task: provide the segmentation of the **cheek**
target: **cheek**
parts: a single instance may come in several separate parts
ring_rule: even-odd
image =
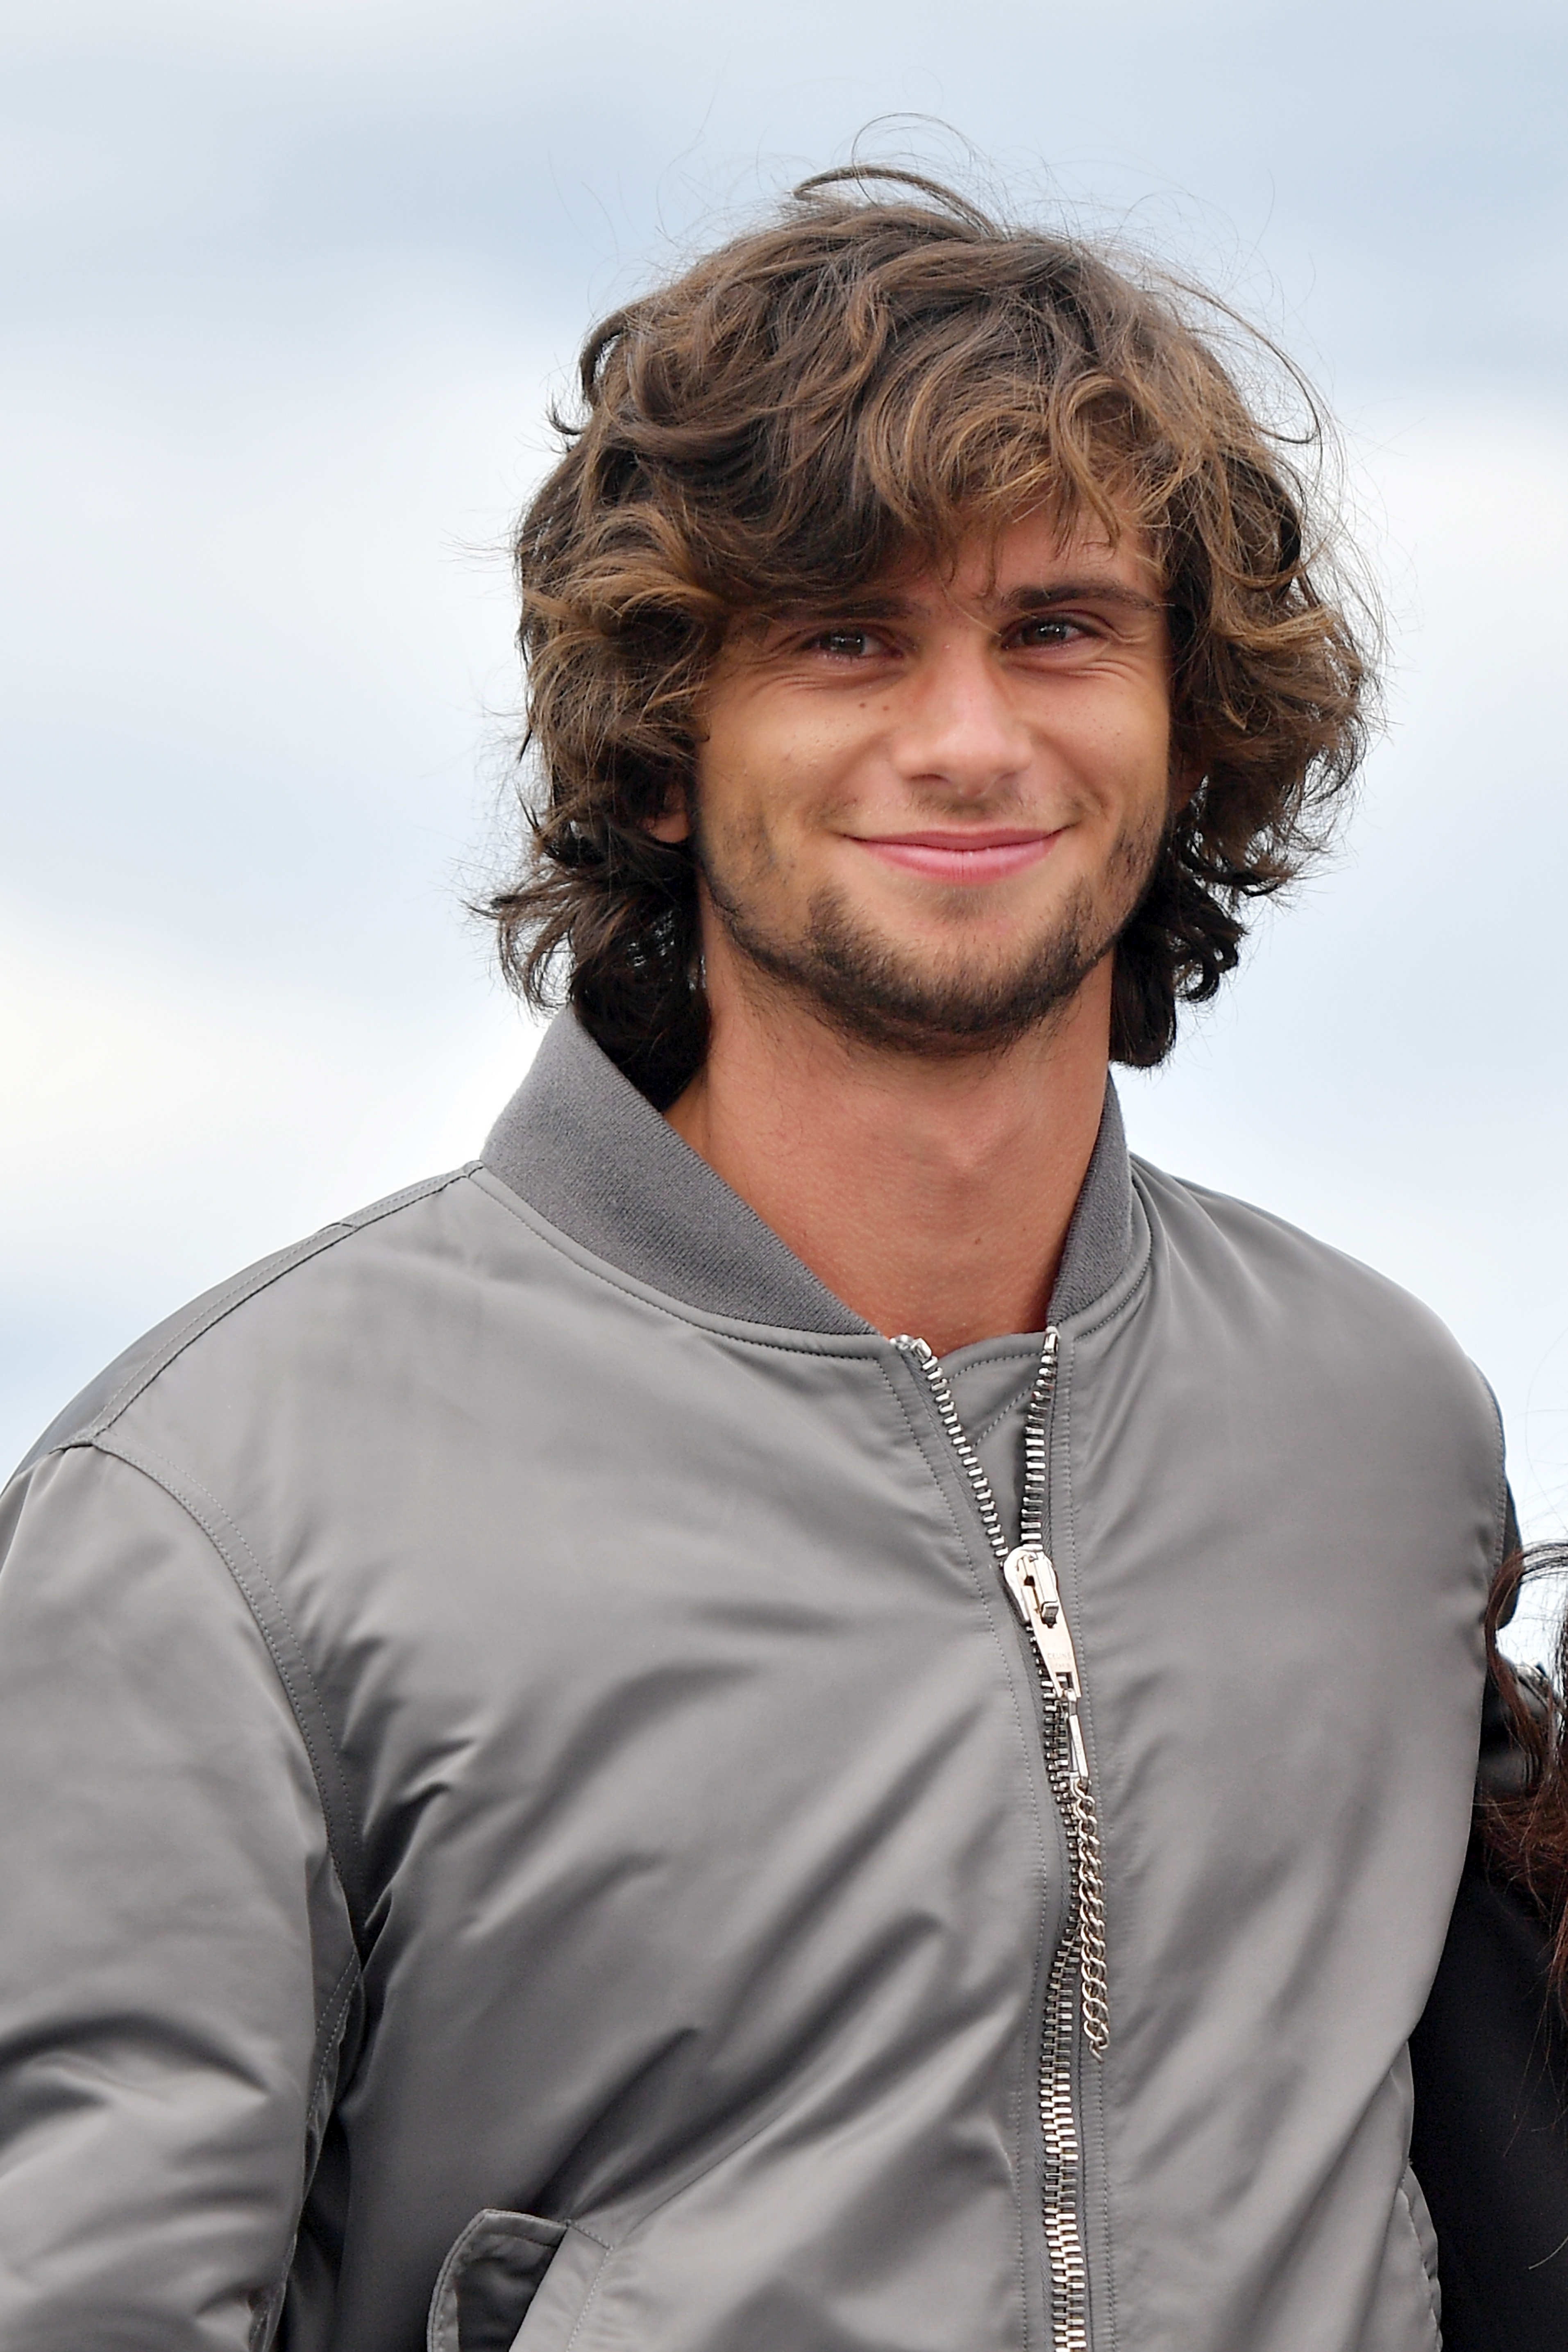
[[[837,765],[821,739],[821,730],[796,723],[716,728],[698,754],[695,786],[704,838],[734,853],[764,853],[773,865],[798,857],[812,835],[846,803]]]
[[[695,804],[696,838],[701,861],[717,884],[753,890],[775,876],[787,861],[787,839],[779,824],[779,794],[768,766],[756,762],[756,747],[710,740],[696,761]]]
[[[1091,756],[1105,782],[1107,798],[1116,801],[1124,814],[1141,813],[1156,806],[1163,810],[1170,799],[1173,743],[1168,708],[1164,698],[1151,696],[1143,707],[1125,707],[1112,716]]]

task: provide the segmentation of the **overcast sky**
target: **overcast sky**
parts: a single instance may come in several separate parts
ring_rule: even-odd
[[[1560,5],[1143,5],[1073,12],[793,0],[789,9],[453,0],[0,0],[0,467],[5,467],[0,899],[0,1451],[12,1457],[97,1365],[192,1292],[343,1209],[473,1153],[530,1050],[459,901],[490,849],[514,678],[503,537],[549,447],[541,415],[590,318],[762,197],[862,144],[963,170],[965,141],[1019,207],[1129,228],[1262,317],[1322,381],[1349,429],[1355,499],[1394,620],[1390,718],[1343,854],[1265,933],[1222,1008],[1194,1023],[1167,1073],[1123,1086],[1134,1143],[1178,1171],[1258,1199],[1392,1273],[1441,1312],[1500,1392],[1526,1520],[1542,1534],[1568,1528],[1568,1252],[1560,1202],[1567,1118],[1562,966],[1568,772],[1562,725],[1568,486],[1563,106],[1568,18]]]

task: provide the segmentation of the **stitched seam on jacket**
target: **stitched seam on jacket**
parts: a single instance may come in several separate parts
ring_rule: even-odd
[[[420,1183],[345,1220],[338,1221],[249,1270],[168,1339],[149,1361],[132,1371],[92,1420],[61,1444],[89,1443],[103,1434],[145,1389],[192,1343],[237,1307],[318,1255],[423,1199],[427,1198],[467,1176],[479,1163],[476,1161]]]
[[[1086,1329],[1069,1337],[1059,1366],[1055,1399],[1060,1431],[1052,1429],[1053,1451],[1059,1446],[1059,1474],[1047,1484],[1053,1505],[1060,1497],[1061,1526],[1072,1560],[1075,1613],[1082,1643],[1082,1587],[1072,1470],[1077,1389],[1074,1377],[1077,1349],[1085,1339],[1104,1329],[1131,1309],[1145,1289],[1152,1260],[1152,1250],[1135,1280],[1113,1307]],[[1111,2168],[1107,2140],[1103,2065],[1092,2076],[1100,2161],[1099,2204],[1104,2252],[1105,2321],[1102,2330],[1107,2352],[1112,2352],[1120,2336]],[[1104,1796],[1104,1783],[1092,1722],[1092,1677],[1084,1663],[1081,1702],[1092,1779]],[[1083,2045],[1081,2036],[1077,2054],[1080,2106],[1084,2116],[1084,2157],[1088,2155],[1088,2105]],[[1059,1562],[1065,1559],[1054,1508],[1045,1536]],[[1084,2204],[1086,2220],[1089,2201],[1086,2183]],[[1107,1922],[1107,1944],[1113,1942]],[[1087,2269],[1090,2247],[1084,2249]]]
[[[1419,2273],[1426,2290],[1428,2313],[1432,2322],[1434,2352],[1439,2352],[1442,2343],[1440,2312],[1434,2279],[1427,2267],[1426,2251],[1405,2186],[1402,2180],[1397,2186],[1396,2193],[1416,2247]]]
[[[863,1335],[802,1332],[798,1341],[783,1336],[762,1336],[781,1327],[747,1326],[743,1318],[724,1316],[688,1304],[626,1275],[559,1232],[517,1195],[503,1200],[486,1187],[486,1194],[567,1264],[617,1293],[685,1327],[768,1351],[845,1360],[877,1361],[876,1349],[889,1344],[872,1330]]]
[[[463,2229],[447,2250],[438,2271],[431,2296],[427,2334],[430,2352],[455,2352],[443,2307],[453,2275],[468,2251],[477,2230],[482,2216],[476,2215]]]
[[[348,1912],[356,1955],[361,1955],[365,1916],[361,1842],[346,1777],[323,1706],[299,1643],[269,1576],[231,1516],[200,1482],[151,1448],[136,1448],[99,1438],[98,1449],[147,1475],[202,1528],[249,1607],[288,1701],[311,1767],[331,1857]],[[215,1520],[231,1532],[234,1545],[250,1564],[249,1580],[214,1526],[191,1498],[204,1496]],[[326,1748],[338,1790],[337,1801],[330,1796],[320,1747]],[[280,1632],[294,1655],[286,1657]],[[260,1601],[252,1586],[258,1586],[267,1598]],[[336,1827],[340,1817],[346,1835]],[[152,1465],[161,1464],[166,1477]],[[313,1737],[311,1717],[319,1727]]]
[[[1015,1722],[1027,1757],[1032,1754],[1040,1729],[1031,1713],[1026,1724],[1020,1713],[1014,1676],[1007,1669],[1007,1653],[993,1594],[974,1568],[963,1527],[926,1445],[929,1433],[920,1428],[884,1361],[873,1358],[920,1455],[945,1511],[975,1594],[985,1612],[1000,1662]],[[716,2151],[685,2172],[642,2212],[619,2240],[608,2242],[576,2220],[567,2225],[605,2248],[605,2254],[621,2252],[669,2205],[707,2178],[770,2121],[776,2110],[772,2106],[743,2130],[727,2135]],[[1016,2091],[1012,2101],[1020,2179],[1026,2165],[1024,2140],[1033,2116],[1032,2099]],[[1027,2318],[1029,2251],[1025,2235],[1023,2200],[1016,2200],[1019,2218],[1019,2275],[1020,2301]],[[1044,1906],[1042,1901],[1033,1946],[1036,1979],[1043,1985],[1047,1969]],[[1034,1824],[1042,1889],[1049,1884],[1050,1854],[1039,1805],[1035,1805]],[[570,2352],[601,2283],[603,2263],[597,2272],[566,2349]]]
[[[947,1515],[976,1594],[982,1606],[1003,1667],[1004,1680],[1026,1758],[1030,1759],[1041,1736],[1031,1708],[1026,1721],[1022,1714],[994,1593],[974,1568],[968,1539],[926,1441],[931,1433],[920,1426],[884,1362],[878,1365]],[[1051,1857],[1039,1801],[1033,1808],[1041,1892],[1034,1948],[1035,1979],[1044,1991],[1049,1974],[1044,1896],[1050,1883]],[[1027,2177],[1031,2168],[1025,2136],[1033,2127],[1033,2100],[1016,2085],[1012,2095],[1014,2132],[1019,2180]],[[1029,2236],[1021,2195],[1017,2201],[1019,2222],[1019,2287],[1026,2350],[1029,2339]],[[1039,2035],[1030,2034],[1030,2063],[1038,2067]]]
[[[346,1964],[328,1998],[321,2019],[317,2022],[321,2052],[312,2075],[307,2105],[308,2116],[313,2108],[329,2066],[340,2047],[341,2033],[353,1996],[361,1978],[357,1953]]]
[[[489,1176],[493,1181],[480,1190],[564,1262],[609,1288],[683,1326],[766,1350],[841,1360],[878,1360],[875,1349],[888,1343],[872,1329],[863,1335],[802,1331],[797,1339],[778,1335],[781,1327],[748,1326],[745,1318],[695,1307],[622,1272],[553,1225],[481,1162],[455,1172],[455,1178]],[[1103,1313],[1081,1327],[1070,1317],[1077,1337],[1088,1338],[1116,1320],[1136,1298],[1149,1278],[1153,1252],[1146,1250],[1124,1292],[1113,1284]],[[1127,1279],[1125,1266],[1116,1284]]]
[[[320,2048],[306,2103],[306,2120],[308,2128],[328,2066],[340,2046],[340,2031],[361,1977],[357,1955],[346,1964],[325,2004],[317,2029]],[[286,2299],[288,2280],[292,2273],[303,2213],[314,2176],[314,2164],[310,2175],[302,2179],[299,2203],[283,2268],[269,2292],[267,2304],[263,2307],[270,2327],[275,2327]],[[257,2343],[265,2343],[267,2336],[265,2329]],[[253,2325],[254,2335],[261,2315]]]
[[[1507,1472],[1506,1442],[1500,1408],[1495,1395],[1482,1375],[1478,1373],[1491,1407],[1496,1447],[1497,1476],[1494,1509],[1495,1525],[1490,1560],[1491,1574],[1495,1576],[1501,1563],[1507,1540],[1510,1492]]]
[[[1033,1377],[1038,1365],[1040,1350],[1038,1344],[1026,1349],[1003,1351],[986,1360],[990,1363],[1016,1360],[1025,1367],[1024,1376],[1018,1386],[986,1421],[977,1425],[966,1424],[972,1443],[978,1444],[995,1433],[1006,1420],[1025,1404],[1032,1388]]]
[[[568,2352],[576,2345],[591,2306],[596,2298],[612,2250],[606,2246],[600,2263],[596,2268],[572,2328],[566,2348]],[[590,2237],[592,2242],[602,2246],[605,2242],[591,2232],[584,2231],[580,2234]]]
[[[1075,1345],[1094,1337],[1113,1325],[1130,1311],[1151,1283],[1154,1254],[1152,1248],[1146,1254],[1124,1292],[1117,1296],[1096,1315],[1094,1319],[1071,1329],[1070,1335]]]

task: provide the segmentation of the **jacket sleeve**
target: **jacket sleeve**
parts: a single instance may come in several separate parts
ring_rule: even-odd
[[[199,1527],[150,1479],[116,1459],[78,1445],[19,1475],[0,1507],[0,2345],[23,2352],[240,2352],[267,2340],[296,2231],[324,2071],[319,2049],[353,1958],[308,1757],[270,1657],[244,1601]]]

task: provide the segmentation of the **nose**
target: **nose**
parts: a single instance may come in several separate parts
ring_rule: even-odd
[[[1020,774],[1030,758],[1030,739],[1004,675],[977,631],[974,639],[960,635],[930,649],[922,660],[904,705],[894,756],[901,776],[910,784],[937,787],[964,799],[983,799]]]

